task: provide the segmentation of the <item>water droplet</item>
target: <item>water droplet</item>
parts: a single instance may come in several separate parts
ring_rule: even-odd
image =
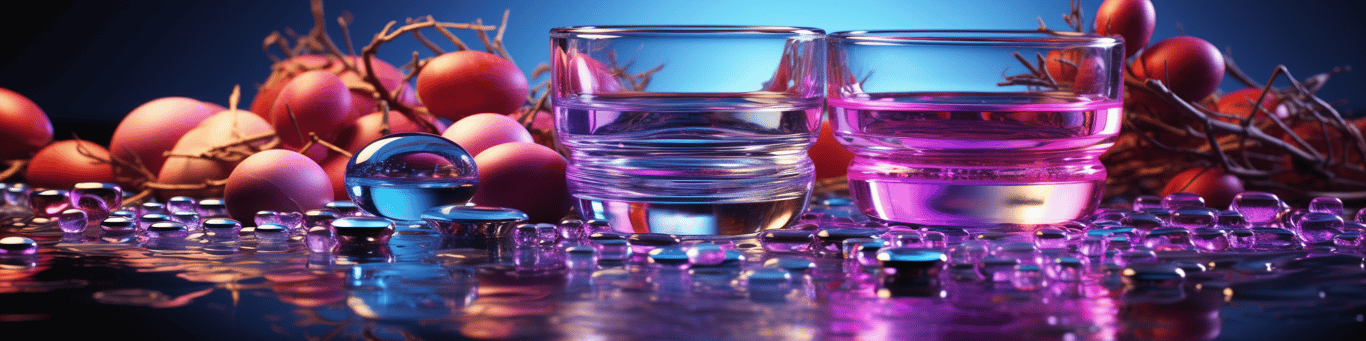
[[[171,213],[190,212],[198,213],[198,202],[192,198],[185,196],[176,196],[167,200],[166,207]]]
[[[73,234],[78,234],[83,232],[86,228],[89,220],[85,211],[77,209],[66,209],[58,218],[58,223],[59,227],[64,233]]]
[[[1298,234],[1306,243],[1315,244],[1332,240],[1337,234],[1342,232],[1344,223],[1343,219],[1338,215],[1320,212],[1311,212],[1301,217],[1297,226],[1299,230]]]
[[[198,202],[197,210],[201,217],[202,218],[227,218],[228,216],[225,202],[221,199],[213,198],[203,199]]]
[[[1331,197],[1317,197],[1312,199],[1308,206],[1308,211],[1315,213],[1323,213],[1330,214],[1341,217],[1344,212],[1343,202],[1339,198]]]
[[[83,182],[74,185],[69,194],[69,203],[72,208],[80,209],[86,212],[89,219],[98,221],[108,217],[109,212],[122,206],[123,191],[121,187],[115,184],[92,182]]]
[[[1275,224],[1279,213],[1283,210],[1284,203],[1274,194],[1264,192],[1248,191],[1237,194],[1229,208],[1242,214],[1247,221],[1254,227],[1265,227]]]
[[[35,217],[49,218],[58,216],[63,211],[71,207],[68,198],[68,191],[64,190],[50,189],[32,192],[29,196],[28,201],[32,209],[32,212]]]

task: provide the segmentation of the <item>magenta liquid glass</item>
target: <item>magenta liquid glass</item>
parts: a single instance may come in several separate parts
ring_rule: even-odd
[[[856,155],[848,171],[850,193],[861,212],[877,219],[924,225],[1031,225],[1056,224],[1094,213],[1102,194],[1107,171],[1097,158],[1112,145],[1121,127],[1123,41],[1116,37],[1022,31],[851,31],[830,34],[828,97],[831,125],[838,140]]]

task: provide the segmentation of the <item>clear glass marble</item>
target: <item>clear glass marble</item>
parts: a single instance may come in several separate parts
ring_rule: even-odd
[[[478,177],[472,155],[453,142],[440,136],[423,133],[401,133],[387,136],[369,144],[356,153],[348,162],[344,182],[347,194],[353,202],[363,210],[377,216],[403,221],[419,221],[426,210],[437,207],[466,204],[474,194],[477,187]]]

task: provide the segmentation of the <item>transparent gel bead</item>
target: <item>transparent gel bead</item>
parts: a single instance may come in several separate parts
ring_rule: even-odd
[[[651,249],[648,253],[648,257],[650,264],[662,267],[684,269],[690,267],[689,258],[686,252],[680,247],[676,245],[670,245],[668,246],[662,246]]]
[[[558,225],[559,239],[566,241],[579,241],[585,238],[588,234],[586,226],[582,220],[574,219],[567,219],[560,222]]]
[[[834,255],[839,255],[843,253],[842,244],[844,240],[852,238],[875,238],[885,231],[877,229],[855,228],[827,228],[819,230],[816,234],[817,242],[819,246],[818,251]]]
[[[1242,214],[1237,211],[1231,210],[1220,211],[1217,217],[1216,225],[1215,227],[1223,229],[1246,229],[1250,227],[1250,223],[1246,220]]]
[[[192,210],[188,211],[183,211],[175,212],[170,215],[171,220],[183,224],[191,231],[197,231],[201,229],[201,220],[199,214]]]
[[[119,217],[111,216],[111,217],[104,219],[100,224],[102,230],[107,232],[116,233],[123,233],[135,231],[139,228],[135,220],[125,217]]]
[[[1068,235],[1064,230],[1057,228],[1042,228],[1034,232],[1034,240],[1035,246],[1039,249],[1050,249],[1048,250],[1065,249],[1068,247]]]
[[[1046,284],[1046,276],[1039,265],[1027,264],[1021,264],[1017,266],[1010,279],[1011,284],[1018,290],[1032,291],[1038,289]]]
[[[87,226],[89,220],[85,211],[77,209],[67,209],[60,214],[57,219],[59,228],[65,233],[74,234],[78,234],[83,232]]]
[[[512,234],[514,245],[518,247],[535,247],[555,244],[555,238],[548,239],[544,237],[548,234],[554,234],[556,231],[548,226],[541,224],[524,223],[515,225]]]
[[[30,207],[28,200],[31,188],[27,184],[21,183],[13,183],[5,187],[4,197],[6,205],[17,207],[27,208]]]
[[[336,238],[329,227],[330,225],[324,226],[314,226],[308,229],[304,238],[305,243],[311,253],[329,253],[338,243]]]
[[[277,219],[278,224],[285,226],[292,234],[301,235],[306,229],[304,217],[301,212],[278,212]]]
[[[1233,250],[1242,251],[1251,250],[1256,244],[1256,239],[1257,233],[1249,229],[1235,229],[1231,230],[1227,230],[1229,234],[1228,233],[1229,248]]]
[[[1354,221],[1357,222],[1362,223],[1366,223],[1366,207],[1362,207],[1364,208],[1358,210],[1354,216]]]
[[[277,224],[267,223],[256,226],[253,231],[258,243],[286,243],[290,238],[287,227]]]
[[[498,207],[454,205],[431,208],[422,214],[422,219],[431,227],[446,236],[469,239],[502,238],[512,235],[514,239],[523,237],[517,236],[516,227],[529,218],[526,214],[516,209]],[[536,236],[526,236],[532,238],[540,238]]]
[[[279,212],[267,210],[263,210],[257,212],[254,216],[254,223],[258,226],[268,224],[274,224],[281,225],[279,217]]]
[[[1178,192],[1176,193],[1169,194],[1163,197],[1161,203],[1163,208],[1174,211],[1185,208],[1205,208],[1206,204],[1204,198],[1199,195],[1191,193]]]
[[[1265,192],[1247,191],[1236,195],[1229,208],[1242,214],[1248,223],[1255,227],[1270,226],[1276,224],[1279,213],[1283,210],[1284,204],[1275,194]]]
[[[564,248],[565,258],[565,267],[571,270],[591,270],[596,269],[599,257],[597,248],[585,245],[575,245]]]
[[[403,221],[418,221],[426,210],[437,207],[466,204],[474,194],[477,187],[478,177],[473,157],[459,145],[440,136],[423,133],[401,133],[387,136],[370,143],[354,154],[348,163],[344,180],[346,192],[352,201],[363,210],[378,216]]]
[[[1339,199],[1334,197],[1317,197],[1312,199],[1308,206],[1308,211],[1314,213],[1323,213],[1332,214],[1338,216],[1342,216],[1344,212],[1343,202]]]
[[[1132,205],[1132,211],[1143,211],[1149,209],[1165,208],[1162,203],[1162,198],[1155,195],[1141,195],[1134,198]]]
[[[138,206],[138,213],[142,215],[153,214],[167,214],[170,212],[166,209],[164,204],[156,202],[145,202]]]
[[[630,257],[632,253],[632,246],[624,239],[600,239],[591,241],[591,245],[598,250],[600,260],[609,261],[623,261]]]
[[[168,220],[150,224],[145,231],[145,236],[149,239],[163,239],[167,240],[182,239],[186,238],[190,232],[184,224],[177,222]]]
[[[156,223],[163,222],[171,221],[170,216],[164,214],[154,213],[151,213],[142,215],[138,219],[138,226],[139,230],[145,231],[151,225]]]
[[[1301,217],[1297,226],[1299,230],[1298,234],[1306,243],[1315,244],[1330,241],[1338,234],[1343,232],[1344,222],[1340,216],[1335,214],[1323,212],[1312,212]]]
[[[1273,251],[1296,250],[1302,249],[1304,245],[1294,231],[1288,230],[1283,228],[1269,227],[1257,227],[1252,229],[1254,236],[1254,244],[1250,249],[1261,251]]]
[[[888,246],[895,247],[923,248],[925,247],[925,242],[921,231],[909,230],[890,230],[882,235],[881,238],[888,243]]]
[[[632,252],[636,254],[646,254],[657,248],[671,246],[676,246],[681,243],[681,239],[675,235],[660,233],[635,233],[628,236],[627,241],[631,246]]]
[[[110,211],[115,210],[122,206],[123,191],[121,187],[115,184],[94,182],[83,182],[74,185],[68,195],[70,207],[85,211],[91,220],[102,220],[107,217]]]
[[[1191,232],[1191,239],[1197,248],[1204,251],[1223,251],[1228,250],[1231,246],[1229,232],[1225,230],[1216,228],[1197,228]]]
[[[32,239],[24,237],[13,236],[9,237],[0,238],[0,256],[9,256],[32,255],[37,253],[39,246],[37,242]]]
[[[1188,229],[1193,229],[1205,227],[1214,227],[1218,222],[1218,212],[1212,209],[1204,208],[1185,208],[1173,212],[1171,218],[1171,226]]]
[[[958,265],[974,265],[980,262],[988,254],[987,243],[973,240],[975,241],[968,241],[956,244],[948,249],[948,257],[951,264]]]
[[[687,254],[690,263],[705,266],[711,266],[718,265],[724,262],[726,258],[726,250],[715,244],[695,244],[687,248]]]
[[[1162,219],[1148,212],[1130,214],[1121,220],[1121,223],[1125,226],[1148,230],[1153,229],[1160,228],[1165,225]]]
[[[71,207],[68,198],[68,191],[64,190],[50,189],[32,192],[27,201],[30,204],[34,217],[47,218],[56,217],[63,211]]]
[[[1333,242],[1336,247],[1341,250],[1360,250],[1362,243],[1362,232],[1350,231],[1346,232],[1340,233],[1333,238]]]
[[[239,221],[225,218],[209,218],[202,222],[203,229],[209,238],[215,240],[235,240],[239,238],[242,226]]]
[[[773,229],[760,232],[759,239],[761,244],[765,251],[777,253],[803,253],[810,252],[816,241],[816,237],[815,232],[808,230],[784,229]]]
[[[303,217],[304,221],[304,225],[310,229],[314,227],[329,227],[333,221],[341,217],[337,211],[330,209],[313,209],[305,212]]]
[[[211,218],[227,218],[228,216],[226,205],[222,199],[212,198],[207,199],[203,199],[198,202],[197,210],[201,217],[206,219]]]
[[[1144,236],[1143,241],[1144,247],[1159,251],[1181,251],[1194,250],[1195,246],[1191,239],[1190,230],[1178,227],[1154,229]]]
[[[195,199],[185,196],[176,196],[167,200],[166,207],[171,213],[186,212],[193,212],[198,213],[198,203]]]
[[[370,217],[345,217],[335,220],[331,225],[332,234],[337,238],[339,245],[342,244],[386,244],[395,231],[394,223],[385,219]]]
[[[342,216],[359,216],[362,212],[358,206],[353,201],[347,200],[342,200],[340,201],[334,201],[330,202],[324,206],[325,208],[335,210]]]

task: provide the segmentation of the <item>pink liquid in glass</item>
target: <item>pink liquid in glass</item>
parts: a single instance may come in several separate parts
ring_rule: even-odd
[[[851,196],[863,213],[879,219],[925,225],[1033,225],[1058,223],[1084,216],[1095,210],[1104,189],[1106,172],[1097,157],[1112,145],[1121,125],[1121,102],[1058,97],[960,93],[918,93],[910,94],[885,94],[865,99],[830,99],[831,117],[837,138],[856,155],[848,173]]]

